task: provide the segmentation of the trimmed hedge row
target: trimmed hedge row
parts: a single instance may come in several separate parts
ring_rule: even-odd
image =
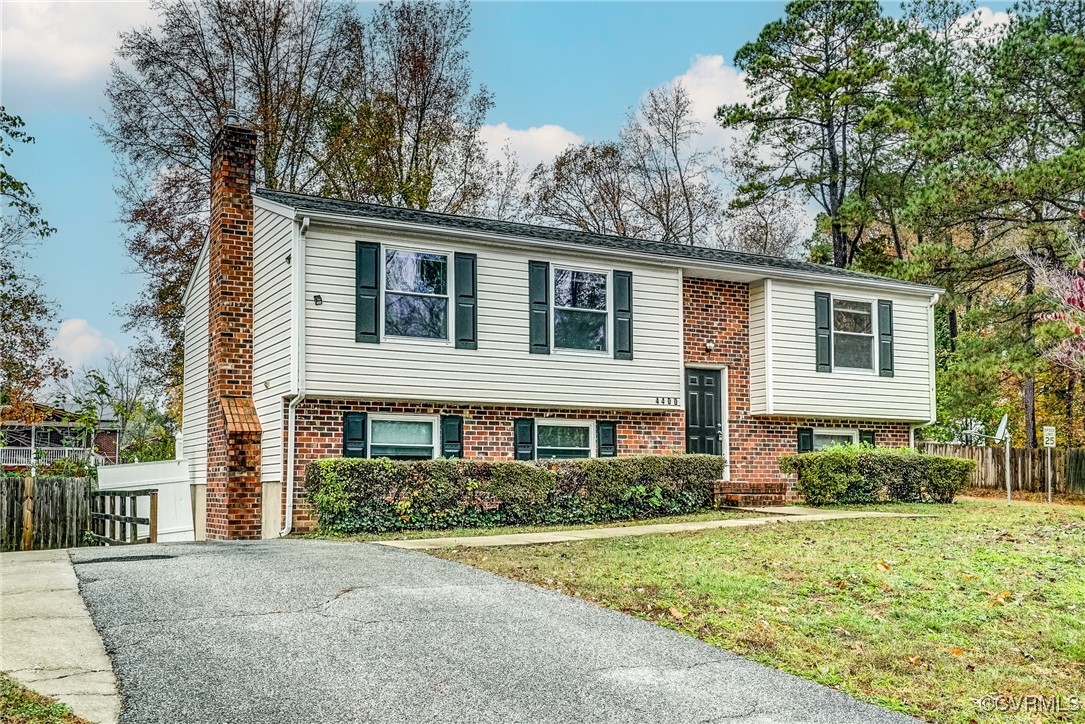
[[[798,474],[797,491],[809,505],[862,504],[890,501],[951,503],[956,495],[969,484],[976,461],[943,456],[920,454],[908,448],[874,448],[867,445],[840,445],[828,447],[819,451],[787,456],[780,460],[781,471]]]
[[[526,462],[454,459],[402,462],[385,459],[322,459],[306,466],[306,493],[322,532],[345,533],[460,527],[491,527],[516,524],[573,524],[690,513],[712,507],[714,483],[721,475],[721,457],[708,455],[669,455]]]

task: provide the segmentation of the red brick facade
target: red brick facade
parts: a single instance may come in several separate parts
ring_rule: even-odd
[[[874,430],[877,444],[896,447],[909,445],[909,428],[905,423],[831,419],[814,419],[750,416],[749,336],[749,287],[745,283],[686,277],[683,289],[684,319],[684,358],[688,364],[727,367],[731,477],[736,489],[744,482],[759,491],[762,485],[776,483],[792,499],[796,498],[793,480],[779,471],[778,457],[797,451],[797,432],[800,427],[824,427]],[[713,349],[708,349],[707,342],[713,342]]]
[[[260,482],[261,430],[252,399],[253,267],[253,200],[251,192],[255,161],[257,135],[250,130],[228,124],[217,135],[212,148],[211,185],[211,211],[208,254],[209,300],[208,414],[206,534],[213,539],[257,539],[261,537],[261,486]]]
[[[463,415],[464,456],[505,459],[513,458],[513,420],[520,418],[539,418],[550,417],[566,419],[617,420],[619,455],[684,453],[685,420],[682,411],[625,411],[614,413],[597,410],[557,410],[546,408],[503,406],[477,406],[404,402],[367,402],[344,400],[304,400],[296,409],[295,513],[294,526],[303,530],[311,524],[304,494],[305,466],[313,460],[340,455],[343,449],[343,413],[350,412],[452,415]],[[284,404],[284,432],[287,411]]]

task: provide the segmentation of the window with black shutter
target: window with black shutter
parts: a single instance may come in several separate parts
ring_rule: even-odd
[[[360,412],[346,412],[343,417],[343,456],[349,458],[367,458],[366,434],[367,430],[367,414]]]

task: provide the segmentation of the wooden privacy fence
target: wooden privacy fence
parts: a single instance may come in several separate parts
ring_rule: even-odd
[[[89,535],[97,542],[112,545],[126,545],[140,543],[153,543],[157,541],[158,494],[156,490],[113,490],[93,492],[91,499],[91,525]],[[139,517],[137,513],[138,498],[148,497],[148,516]]]
[[[95,492],[91,478],[7,477],[0,479],[0,551],[37,550],[83,546],[93,541],[108,543],[154,542],[157,537],[157,490]],[[150,514],[137,518],[136,501],[140,498],[147,498],[146,508]],[[100,531],[100,536],[92,535]]]
[[[63,548],[84,545],[84,533],[89,529],[89,495],[93,482],[88,478],[25,477],[27,478],[0,478],[0,550],[5,551]]]
[[[977,464],[972,481],[976,487],[1005,490],[1005,448],[992,446],[986,447],[920,442],[919,449],[923,452],[975,460]],[[1011,448],[1010,464],[1011,486],[1013,490],[1043,493],[1047,488],[1047,451],[1042,448],[1035,449]],[[1070,493],[1085,494],[1085,448],[1053,448],[1051,452],[1052,488],[1055,493]]]

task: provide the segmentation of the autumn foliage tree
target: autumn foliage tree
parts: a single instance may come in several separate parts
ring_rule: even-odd
[[[181,297],[203,242],[208,218],[210,143],[231,108],[259,134],[256,182],[263,187],[454,212],[468,212],[481,208],[493,177],[477,132],[491,100],[485,89],[473,90],[463,42],[470,27],[469,7],[464,3],[386,1],[363,19],[354,5],[323,0],[156,0],[157,24],[124,32],[106,92],[109,109],[99,131],[114,153],[123,181],[119,189],[128,253],[148,281],[138,300],[127,308],[129,328],[140,334],[139,355],[167,387],[181,384]]]
[[[0,154],[5,160],[0,162],[0,198],[2,202],[3,220],[0,229],[0,420],[34,421],[38,416],[34,404],[50,382],[63,378],[67,372],[62,362],[51,354],[51,335],[49,327],[56,318],[52,305],[41,292],[40,280],[26,273],[20,263],[28,251],[28,246],[51,235],[55,230],[44,218],[31,188],[8,171],[6,160],[15,153],[16,144],[34,143],[34,138],[26,133],[24,120],[0,106]]]

